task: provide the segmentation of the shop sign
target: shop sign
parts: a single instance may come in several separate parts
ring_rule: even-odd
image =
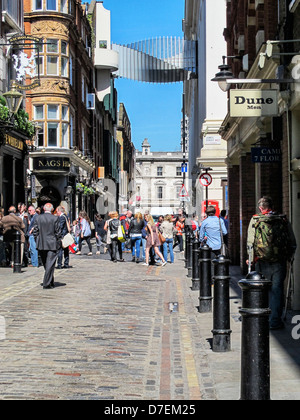
[[[252,161],[254,163],[277,163],[281,162],[282,157],[282,153],[281,148],[269,147],[255,147],[251,149]]]
[[[278,91],[273,89],[271,90],[249,89],[235,89],[230,91],[230,117],[250,117],[273,116],[278,116]]]
[[[43,39],[28,35],[19,35],[12,37],[9,41],[14,49],[18,49],[18,54],[12,54],[13,64],[14,62],[14,68],[16,72],[16,77],[15,84],[18,89],[25,91],[33,89],[40,86],[39,66],[35,66],[37,61],[39,64],[39,50],[38,46],[43,44]],[[37,68],[38,72],[35,72]]]
[[[17,139],[11,136],[7,135],[5,137],[5,144],[13,147],[17,149],[22,151],[24,149],[24,145],[23,141]]]
[[[33,158],[33,170],[36,171],[69,171],[71,166],[71,163],[69,158],[61,157],[36,157],[38,158]]]

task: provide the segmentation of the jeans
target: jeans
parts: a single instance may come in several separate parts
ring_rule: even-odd
[[[181,235],[176,235],[177,241],[178,239],[179,249],[181,253],[183,250],[183,236]]]
[[[270,327],[278,327],[282,322],[282,317],[284,302],[284,281],[287,273],[286,262],[279,262],[271,263],[263,261],[258,261],[256,264],[256,271],[259,272],[272,282],[272,285],[270,293],[270,307],[271,311],[270,320]]]
[[[29,238],[29,245],[30,251],[31,263],[34,267],[38,267],[39,266],[38,257],[38,251],[36,247],[36,243],[33,235],[30,235]]]
[[[131,237],[131,238],[132,256],[135,256],[138,260],[140,257],[140,249],[141,245],[142,235],[137,236]]]
[[[163,252],[164,260],[167,261],[168,257],[168,250],[169,248],[171,263],[174,263],[173,243],[173,239],[171,238],[167,238],[163,244]]]
[[[121,260],[122,258],[122,244],[117,238],[113,238],[111,241],[111,258],[113,261],[117,261],[117,249]]]
[[[62,266],[62,261],[64,256],[64,267],[68,268],[69,266],[69,247],[65,248],[60,248],[58,252],[57,259],[57,266],[61,268]]]

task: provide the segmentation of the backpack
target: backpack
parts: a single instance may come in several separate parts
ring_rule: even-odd
[[[290,244],[287,219],[282,215],[266,214],[264,215],[258,215],[253,217],[255,223],[254,248],[255,255],[258,259],[269,262],[276,262],[288,259],[289,257]]]

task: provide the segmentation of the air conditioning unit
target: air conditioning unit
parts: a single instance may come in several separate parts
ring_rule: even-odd
[[[295,12],[297,8],[300,3],[300,0],[291,0],[290,4],[289,5],[289,10],[292,14],[293,13]]]
[[[88,93],[87,96],[87,109],[91,110],[95,110],[95,94],[93,93]]]

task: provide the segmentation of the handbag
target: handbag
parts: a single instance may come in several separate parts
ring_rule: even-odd
[[[65,235],[62,240],[62,247],[65,248],[69,247],[70,245],[74,244],[74,240],[71,234],[69,233]]]
[[[162,234],[162,233],[158,231],[159,241],[160,239],[161,244],[165,243],[166,239]]]
[[[221,250],[220,248],[221,255],[222,255],[227,259],[231,258],[230,257],[229,254],[229,250],[227,246],[224,242],[223,234],[222,229],[221,222],[219,218],[220,229],[221,241]]]
[[[117,236],[119,241],[121,242],[125,242],[126,241],[126,237],[124,227],[120,224],[118,227],[118,232]]]

